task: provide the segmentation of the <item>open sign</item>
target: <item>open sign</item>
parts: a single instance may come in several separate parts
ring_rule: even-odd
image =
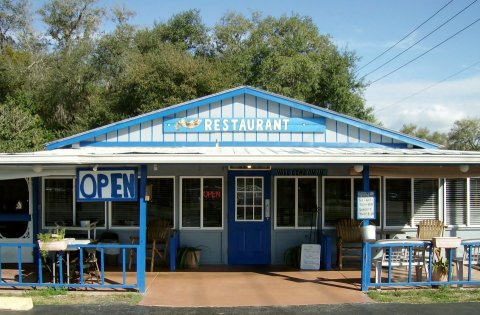
[[[76,198],[77,202],[114,201],[137,201],[138,197],[137,190],[137,173],[136,169],[125,169],[100,169],[96,171],[89,169],[77,169],[76,188]]]

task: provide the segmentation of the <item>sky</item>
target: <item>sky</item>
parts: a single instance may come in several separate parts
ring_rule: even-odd
[[[364,93],[366,105],[373,108],[376,118],[389,128],[399,130],[403,124],[413,123],[421,127],[428,127],[431,131],[448,132],[456,120],[467,118],[480,118],[480,20],[480,0],[439,0],[298,0],[293,1],[281,0],[194,0],[100,0],[100,4],[108,7],[123,5],[137,13],[130,22],[141,28],[150,27],[156,22],[164,22],[177,13],[191,9],[199,9],[206,26],[213,27],[226,12],[237,12],[248,16],[255,11],[262,12],[263,16],[276,16],[297,14],[311,17],[321,33],[328,35],[339,48],[354,51],[359,59],[357,76],[369,84]],[[374,62],[367,64],[427,20],[444,6],[440,12]],[[411,46],[415,45],[384,66],[370,73],[387,61]],[[451,18],[472,3],[473,4],[455,17]],[[394,70],[409,62],[409,64],[396,71]],[[376,80],[393,71],[383,79]],[[425,36],[424,40],[414,44]]]

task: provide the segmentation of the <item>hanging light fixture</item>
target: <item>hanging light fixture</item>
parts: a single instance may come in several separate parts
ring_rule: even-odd
[[[362,172],[364,167],[362,166],[364,165],[354,165],[353,168],[355,171],[355,172],[360,173]]]

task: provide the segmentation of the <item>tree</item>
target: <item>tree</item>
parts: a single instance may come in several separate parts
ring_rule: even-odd
[[[16,43],[21,35],[19,34],[29,28],[30,22],[30,13],[28,7],[28,0],[0,0],[0,50],[4,49],[7,44],[12,45]]]
[[[311,18],[295,15],[278,18],[270,17],[262,18],[260,14],[256,13],[249,19],[242,15],[231,13],[223,18],[214,28],[212,53],[224,66],[226,76],[233,78],[234,83],[251,85],[327,108],[362,119],[373,121],[372,109],[365,107],[362,94],[365,86],[363,82],[357,79],[354,74],[354,69],[357,59],[353,52],[339,50],[332,42],[328,36],[321,35]]]
[[[402,133],[414,136],[418,138],[424,139],[431,142],[442,145],[443,146],[447,144],[447,136],[445,133],[441,133],[436,131],[432,133],[427,127],[421,127],[421,128],[414,124],[410,123],[411,124],[404,124],[400,130]]]
[[[459,150],[476,151],[480,150],[480,119],[476,118],[474,119],[464,119],[455,121],[454,125],[448,134],[448,148],[454,150]]]
[[[96,0],[51,0],[44,5],[38,12],[42,17],[43,21],[48,27],[47,32],[53,40],[57,48],[62,49],[67,49],[73,44],[82,39],[88,39],[97,31],[106,13],[104,8],[95,6]]]

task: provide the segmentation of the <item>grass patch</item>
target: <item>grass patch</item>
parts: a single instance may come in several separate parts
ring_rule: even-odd
[[[87,293],[75,291],[68,291],[67,289],[53,288],[42,289],[23,291],[23,294],[0,294],[2,296],[18,296],[31,297],[34,305],[62,305],[85,304],[120,304],[137,305],[143,297],[140,293],[128,292],[116,292],[112,293],[108,292],[87,292]]]
[[[366,294],[373,300],[380,303],[404,303],[415,304],[438,303],[470,302],[480,302],[480,289],[467,289],[451,288],[447,286],[443,286],[437,289],[410,289],[370,291]]]

